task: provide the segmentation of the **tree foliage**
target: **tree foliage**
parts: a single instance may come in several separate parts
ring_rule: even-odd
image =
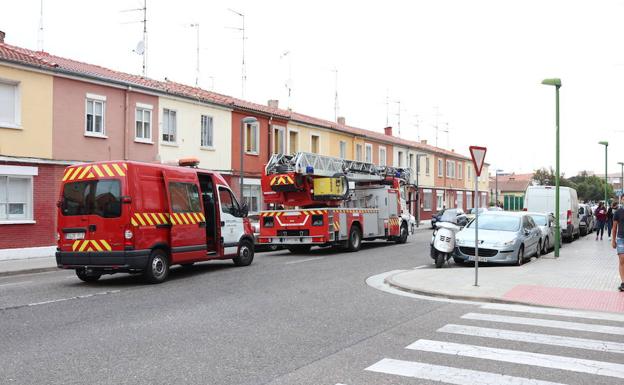
[[[576,190],[579,200],[586,201],[599,201],[604,200],[604,193],[605,183],[604,179],[593,175],[588,175],[587,172],[583,172],[578,175],[570,178],[565,178],[563,174],[560,177],[560,186],[571,187]],[[555,186],[555,174],[553,169],[540,168],[542,169],[535,170],[533,177],[533,183],[537,185],[550,186]],[[615,196],[613,188],[609,183],[607,186],[607,195],[610,199]]]

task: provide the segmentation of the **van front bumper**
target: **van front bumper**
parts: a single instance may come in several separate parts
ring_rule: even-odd
[[[115,272],[138,271],[146,268],[151,250],[147,249],[145,250],[117,251],[103,252],[71,252],[57,251],[56,254],[57,267],[64,269],[68,269],[87,268],[97,270]]]

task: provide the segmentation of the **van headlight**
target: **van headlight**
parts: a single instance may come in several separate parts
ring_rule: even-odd
[[[465,245],[466,243],[466,241],[462,239],[456,239],[456,244],[459,245]]]

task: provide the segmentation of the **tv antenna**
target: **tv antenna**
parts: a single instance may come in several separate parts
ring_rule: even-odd
[[[292,58],[291,51],[287,50],[280,55],[280,59],[282,59],[286,57],[288,58],[288,78],[285,84],[285,86],[288,92],[287,108],[290,108],[292,87]]]
[[[143,77],[147,77],[147,19],[146,15],[147,7],[147,0],[144,0],[143,6],[142,8],[128,9],[120,12],[132,12],[143,11],[143,19],[140,21],[143,25],[143,39],[137,45],[133,52],[137,53],[137,54],[142,56],[142,73]],[[134,21],[129,23],[135,23]]]
[[[242,31],[242,55],[241,78],[241,98],[244,98],[245,93],[246,77],[245,51],[245,42],[246,38],[245,31],[246,33],[245,26],[245,15],[240,12],[234,10],[230,8],[228,8],[229,11],[241,17],[242,21],[242,27],[225,27],[227,28]]]
[[[38,34],[38,42],[37,46],[39,51],[44,51],[44,36],[43,15],[43,0],[41,0],[40,3],[40,16]]]
[[[334,121],[337,122],[337,120],[339,112],[338,89],[338,70],[339,69],[335,68],[331,71],[335,73],[335,90],[334,111]]]
[[[200,24],[198,23],[193,23],[189,25],[192,28],[196,28],[196,69],[195,86],[199,88],[200,66]]]
[[[413,115],[413,118],[415,118],[413,125],[416,129],[417,141],[421,142],[420,141],[420,123],[422,123],[422,121],[419,117],[419,115],[415,114],[417,115]]]

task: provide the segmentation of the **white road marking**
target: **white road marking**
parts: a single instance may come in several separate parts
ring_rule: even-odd
[[[506,323],[526,325],[553,328],[600,333],[607,334],[624,335],[624,327],[610,326],[563,321],[544,319],[519,317],[476,313],[467,313],[460,318],[466,319],[486,321]]]
[[[419,269],[424,268],[429,266],[431,265],[421,265],[413,268],[414,269]]]
[[[286,265],[293,264],[301,263],[311,261],[323,259],[326,257],[312,257],[310,258],[309,258],[298,260],[287,262],[285,262]]]
[[[122,290],[114,290],[110,291],[100,292],[95,293],[76,296],[64,298],[49,300],[38,302],[31,303],[23,305],[17,305],[4,307],[0,308],[0,311],[4,310],[8,310],[17,309],[25,307],[30,307],[49,304],[67,301],[79,299],[84,299],[92,297],[105,295],[118,293]]]
[[[19,285],[29,283],[33,281],[21,281],[19,282],[15,282],[0,284],[0,287],[16,285]]]
[[[508,304],[497,304],[493,303],[481,306],[482,309],[493,310],[498,310],[514,312],[520,312],[537,314],[581,318],[601,320],[621,322],[624,322],[624,314],[607,313],[603,312],[597,312],[577,310],[572,310],[552,308],[547,308]]]
[[[553,355],[506,349],[493,348],[474,345],[461,344],[449,342],[426,340],[418,340],[407,347],[407,349],[438,353],[504,362],[549,368],[610,377],[624,378],[624,365],[620,364],[562,356]]]
[[[557,385],[562,385],[562,384],[539,380],[498,374],[473,370],[414,362],[384,358],[380,361],[369,367],[365,370],[381,373],[390,374],[458,385]]]
[[[548,345],[599,351],[603,352],[624,354],[624,343],[562,336],[535,333],[496,329],[452,324],[448,324],[436,331],[440,332],[481,337]]]

